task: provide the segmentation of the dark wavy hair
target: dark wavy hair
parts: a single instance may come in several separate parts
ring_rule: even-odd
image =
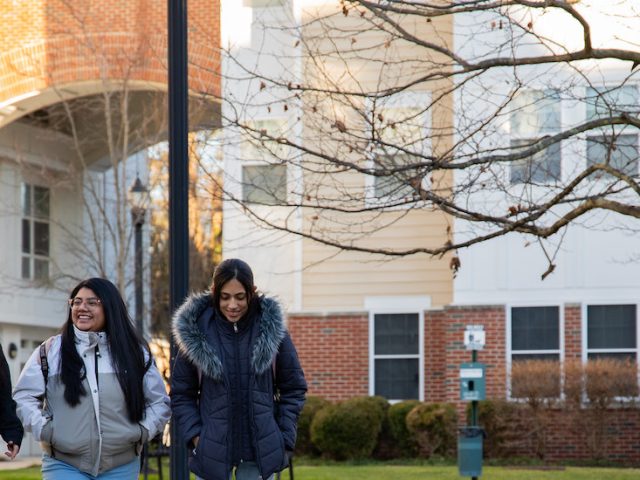
[[[250,267],[247,263],[239,259],[233,258],[222,261],[216,268],[213,277],[211,288],[213,306],[219,315],[222,315],[219,309],[220,305],[220,299],[222,287],[228,282],[234,279],[241,283],[247,296],[248,310],[246,317],[251,318],[259,311],[260,295],[256,294],[253,273]]]
[[[133,422],[139,422],[143,418],[145,402],[143,388],[143,378],[151,360],[151,355],[147,344],[134,327],[122,297],[116,286],[108,280],[101,278],[90,278],[80,282],[72,291],[69,298],[74,299],[80,289],[85,288],[92,290],[101,302],[105,319],[105,331],[114,368],[128,408],[129,419]],[[60,377],[65,387],[64,398],[69,405],[74,406],[80,402],[80,397],[87,394],[82,382],[86,375],[83,362],[76,348],[71,309],[69,309],[67,320],[61,329],[62,343],[61,350]],[[148,355],[149,362],[145,363],[145,351]]]

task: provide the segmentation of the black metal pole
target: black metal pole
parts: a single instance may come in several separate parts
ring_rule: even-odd
[[[140,212],[132,210],[132,215],[134,223],[134,237],[135,259],[135,317],[136,327],[140,335],[144,338],[143,313],[143,302],[142,269],[142,233],[143,219]]]
[[[187,142],[188,130],[187,35],[187,0],[168,0],[168,63],[169,75],[168,82],[169,136],[169,232],[170,254],[170,295],[171,311],[175,310],[183,301],[188,291],[188,146]],[[188,480],[187,457],[186,445],[173,422],[171,428],[170,467],[172,480]],[[171,338],[171,365],[176,355],[176,346]]]
[[[476,427],[478,424],[478,400],[472,400],[471,426]],[[477,350],[473,349],[472,352],[472,357],[471,361],[475,364],[477,361]],[[476,476],[472,476],[471,479],[476,480],[479,478]]]

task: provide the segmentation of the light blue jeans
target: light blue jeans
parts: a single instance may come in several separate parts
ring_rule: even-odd
[[[242,462],[235,470],[235,480],[258,480],[260,474],[256,463],[248,461],[246,462]],[[263,480],[274,480],[274,474],[267,479]],[[233,476],[232,472],[229,477],[229,480],[232,480]],[[203,480],[199,477],[195,477],[199,480]]]
[[[140,458],[136,458],[128,464],[119,466],[95,476],[82,472],[75,467],[47,455],[43,455],[42,466],[42,480],[137,480],[139,475],[140,463]]]

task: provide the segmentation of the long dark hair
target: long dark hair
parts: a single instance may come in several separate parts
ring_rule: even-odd
[[[233,258],[225,260],[218,265],[215,270],[211,287],[213,305],[216,311],[221,315],[219,308],[220,302],[221,290],[226,283],[234,279],[240,282],[244,289],[247,296],[248,308],[246,318],[252,318],[259,310],[260,296],[256,293],[255,288],[253,273],[249,265],[240,259]]]
[[[149,363],[145,364],[145,351],[151,357],[148,346],[135,329],[119,291],[113,283],[103,278],[90,278],[80,282],[72,291],[69,298],[74,299],[80,289],[85,288],[92,290],[101,302],[105,319],[105,331],[114,368],[128,408],[129,419],[133,422],[139,422],[143,418],[145,402],[143,390],[143,378]],[[60,376],[65,387],[64,398],[69,405],[74,406],[80,402],[80,397],[87,394],[82,382],[86,375],[83,362],[76,349],[71,309],[69,309],[68,318],[61,330],[62,338],[60,370]]]

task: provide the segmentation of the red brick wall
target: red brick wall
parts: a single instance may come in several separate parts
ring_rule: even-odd
[[[330,400],[339,400],[368,394],[368,367],[369,359],[368,336],[368,316],[364,314],[344,314],[346,315],[308,316],[289,316],[288,325],[290,333],[298,351],[309,387],[309,395],[320,396]]]
[[[167,0],[73,0],[33,0],[17,2],[13,0],[0,0],[0,103],[15,97],[54,86],[61,87],[70,83],[110,79],[147,81],[162,85],[167,83]],[[190,88],[197,92],[220,96],[219,66],[220,62],[220,20],[219,0],[190,0],[188,4],[189,36]]]
[[[465,402],[459,401],[459,365],[471,360],[471,353],[463,348],[463,333],[467,324],[483,325],[486,332],[486,346],[478,355],[478,361],[486,364],[487,386],[487,398],[506,399],[506,327],[505,306],[491,306],[449,307],[439,310],[425,312],[424,335],[425,400],[453,402],[457,405],[460,421],[464,423]],[[290,315],[289,329],[299,354],[309,385],[309,394],[337,400],[368,394],[369,328],[367,313],[328,315]],[[604,454],[607,459],[625,464],[640,464],[640,409],[614,409],[607,413],[606,429],[608,435]],[[549,415],[553,416],[547,435],[547,458],[552,461],[572,459],[588,459],[593,457],[585,442],[584,425],[576,424],[576,418],[562,411],[550,411]],[[565,350],[567,358],[581,358],[581,309],[579,305],[568,304],[564,306],[565,324]],[[531,457],[535,451],[531,442],[523,431],[523,438],[515,454]]]
[[[565,358],[567,359],[581,359],[582,338],[581,309],[580,305],[568,304],[564,308],[564,314]]]

